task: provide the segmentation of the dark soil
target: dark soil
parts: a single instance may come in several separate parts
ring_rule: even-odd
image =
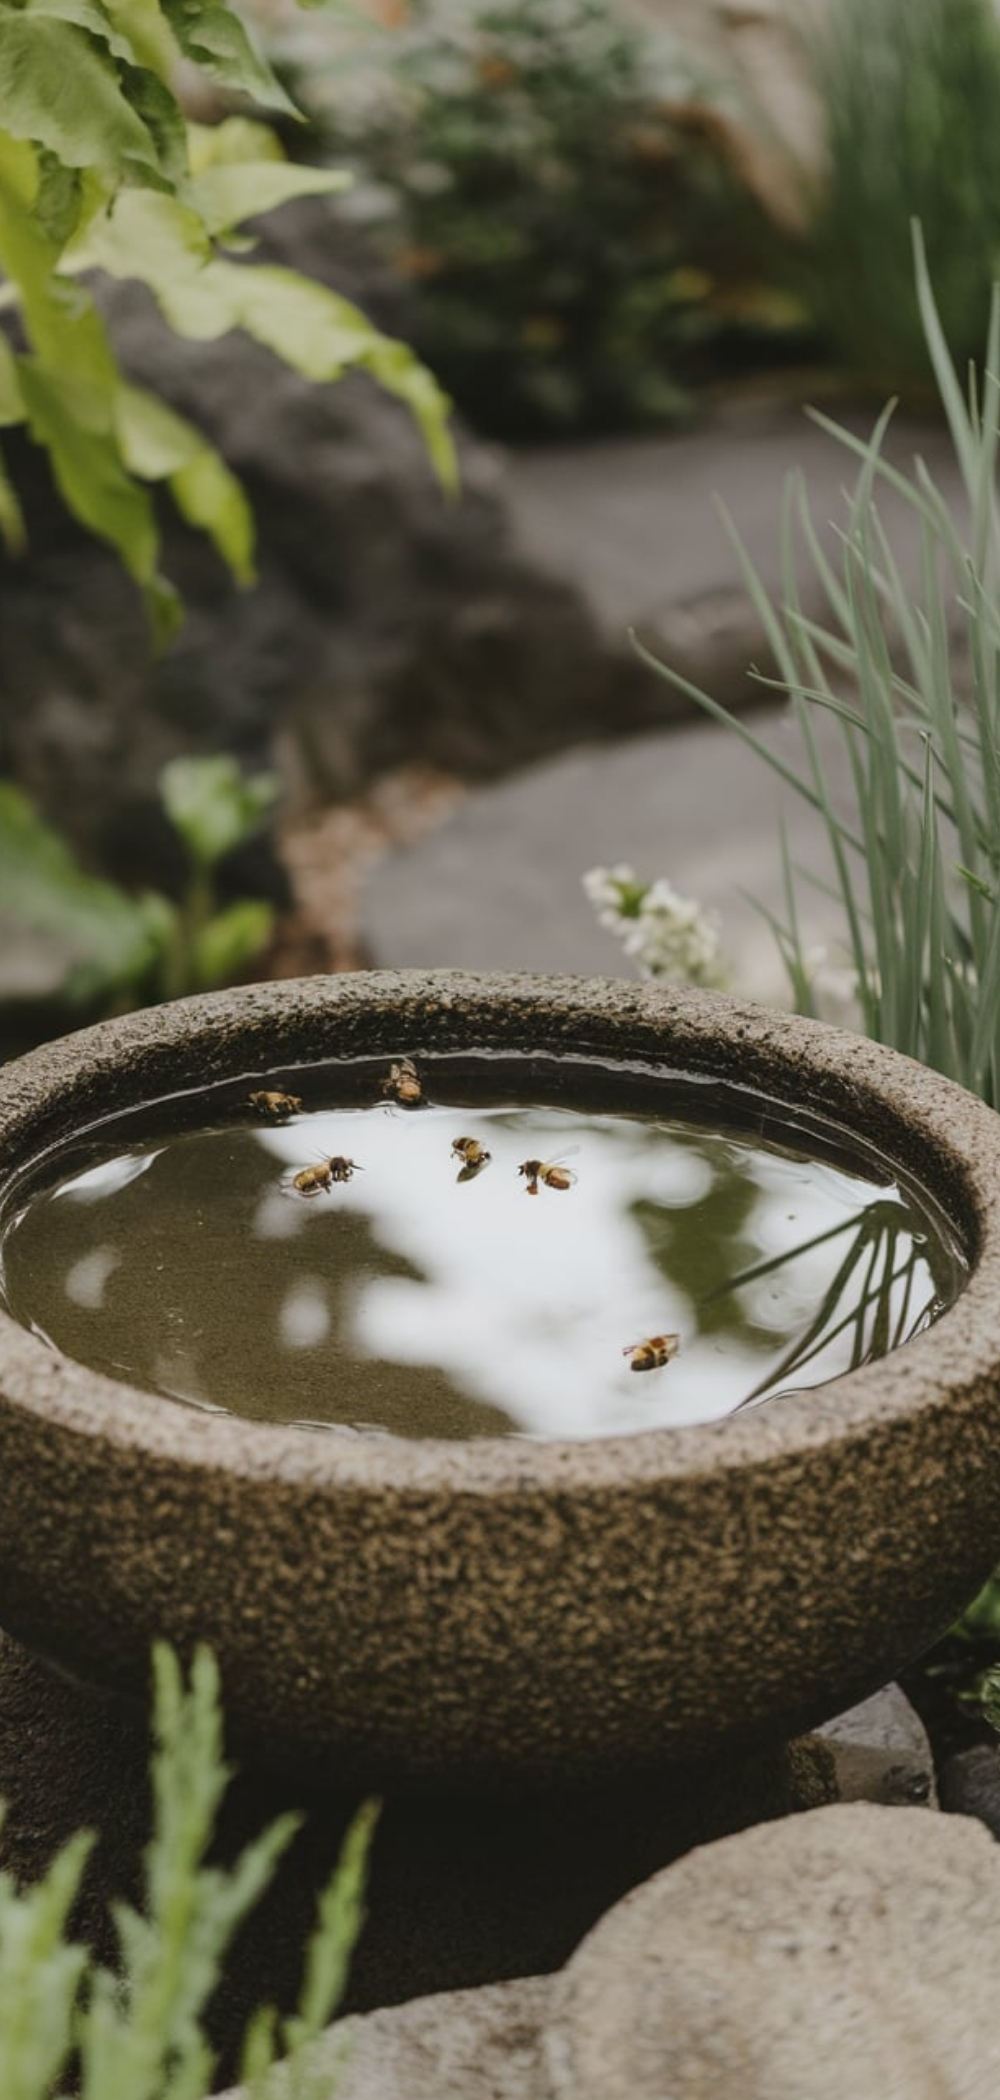
[[[985,1744],[996,1747],[999,1738],[984,1717],[977,1688],[984,1672],[1000,1662],[1000,1640],[995,1636],[969,1637],[951,1632],[899,1676],[899,1682],[927,1729],[939,1777],[946,1762],[957,1753]]]

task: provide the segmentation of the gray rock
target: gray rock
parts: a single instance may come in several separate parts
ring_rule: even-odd
[[[954,1755],[947,1761],[942,1774],[942,1805],[947,1812],[979,1818],[996,1839],[1000,1839],[1000,1756],[996,1747],[988,1744],[981,1744]]]
[[[995,2100],[1000,2074],[1000,2034],[986,2016],[1000,1946],[1000,1862],[986,1834],[974,1823],[857,1803],[805,1813],[701,1848],[631,1893],[598,1924],[559,1975],[440,1995],[337,2024],[318,2046],[316,2100],[560,2100],[845,2100]]]
[[[818,1738],[832,1754],[837,1798],[843,1802],[862,1800],[900,1806],[936,1805],[937,1798],[933,1757],[928,1737],[921,1720],[900,1687],[893,1683],[815,1732]],[[997,1796],[1000,1809],[1000,1767],[997,1769]]]
[[[552,2001],[554,1979],[534,1977],[472,1991],[447,1993],[416,2000],[401,2007],[347,2019],[329,2032],[311,2059],[313,2076],[328,2058],[330,2065],[328,2088],[321,2084],[315,2100],[351,2100],[548,2100],[548,2083],[541,2061],[541,2031]],[[286,2100],[295,2100],[295,2084],[290,2084]]]
[[[762,631],[741,577],[740,565],[716,509],[721,499],[771,596],[782,597],[781,504],[786,477],[795,470],[805,476],[814,523],[834,562],[841,560],[832,520],[846,523],[845,487],[852,486],[858,464],[849,451],[810,420],[796,400],[772,398],[750,386],[715,404],[695,430],[665,437],[635,436],[517,450],[507,473],[508,500],[522,546],[540,564],[577,582],[607,633],[617,636],[632,626],[682,673],[707,685],[717,698],[733,703],[747,698],[746,666],[754,659],[762,668]],[[895,418],[886,443],[892,464],[909,471],[915,453],[921,454],[946,498],[961,512],[965,502],[952,446],[944,426]],[[920,523],[894,491],[880,491],[879,507],[903,577],[915,589],[920,579]],[[829,412],[856,436],[868,436],[874,417],[837,400]],[[807,610],[819,603],[813,568],[804,560],[799,584]]]
[[[722,1841],[693,1854],[627,1897],[592,1933],[565,1970],[545,2041],[551,2100],[711,2100],[724,2093],[755,2100],[992,2100],[1000,2086],[1000,2031],[988,2016],[1000,1946],[1000,1864],[988,1836],[974,1823],[927,1816],[920,1811],[855,1804],[823,1809]]]

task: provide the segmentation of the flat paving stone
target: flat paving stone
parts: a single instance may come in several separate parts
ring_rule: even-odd
[[[721,914],[733,989],[768,1003],[787,1003],[787,983],[772,933],[751,897],[776,913],[783,909],[778,815],[784,811],[793,859],[821,878],[829,874],[825,844],[812,809],[781,784],[735,733],[705,722],[611,745],[583,747],[467,797],[440,830],[382,860],[369,877],[360,908],[361,949],[376,967],[437,966],[623,976],[633,971],[616,937],[598,924],[581,887],[582,872],[596,864],[632,863],[643,874],[667,876],[678,890]],[[802,753],[797,729],[784,708],[756,716],[752,727],[792,765]],[[841,920],[831,901],[817,894],[802,913],[806,939],[820,946],[836,938]],[[818,724],[840,806],[850,807],[847,770],[833,722]]]
[[[816,424],[798,402],[749,389],[715,405],[695,430],[669,436],[636,435],[516,450],[506,456],[502,485],[519,544],[540,567],[573,578],[604,628],[617,635],[634,626],[683,666],[724,661],[727,651],[759,636],[741,580],[739,562],[720,521],[717,499],[730,514],[769,592],[780,588],[781,494],[792,471],[804,474],[812,516],[831,553],[836,551],[836,527],[847,522],[846,490],[853,486],[860,464],[849,448]],[[921,456],[958,516],[964,506],[959,469],[944,425],[894,417],[884,446],[885,456],[896,468],[910,471],[915,454]],[[920,573],[919,520],[898,495],[881,485],[878,502],[904,580],[915,585]],[[822,410],[857,437],[868,437],[876,420],[874,411],[827,399]]]

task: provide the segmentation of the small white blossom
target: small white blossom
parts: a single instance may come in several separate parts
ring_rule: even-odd
[[[705,911],[695,900],[681,896],[664,877],[648,883],[625,863],[611,868],[597,867],[582,876],[583,886],[600,922],[615,933],[643,976],[669,982],[709,986],[723,983],[726,975],[721,958],[721,926],[716,914]]]
[[[618,864],[613,867],[595,867],[583,875],[582,884],[600,924],[617,932],[624,918],[633,916],[645,887],[633,868],[626,864]]]

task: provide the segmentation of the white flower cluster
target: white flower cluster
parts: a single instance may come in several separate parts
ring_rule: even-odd
[[[582,878],[584,889],[600,923],[615,933],[643,976],[672,982],[717,987],[727,978],[720,953],[721,927],[716,914],[704,911],[695,900],[681,896],[664,877],[646,883],[628,864],[590,869]]]

